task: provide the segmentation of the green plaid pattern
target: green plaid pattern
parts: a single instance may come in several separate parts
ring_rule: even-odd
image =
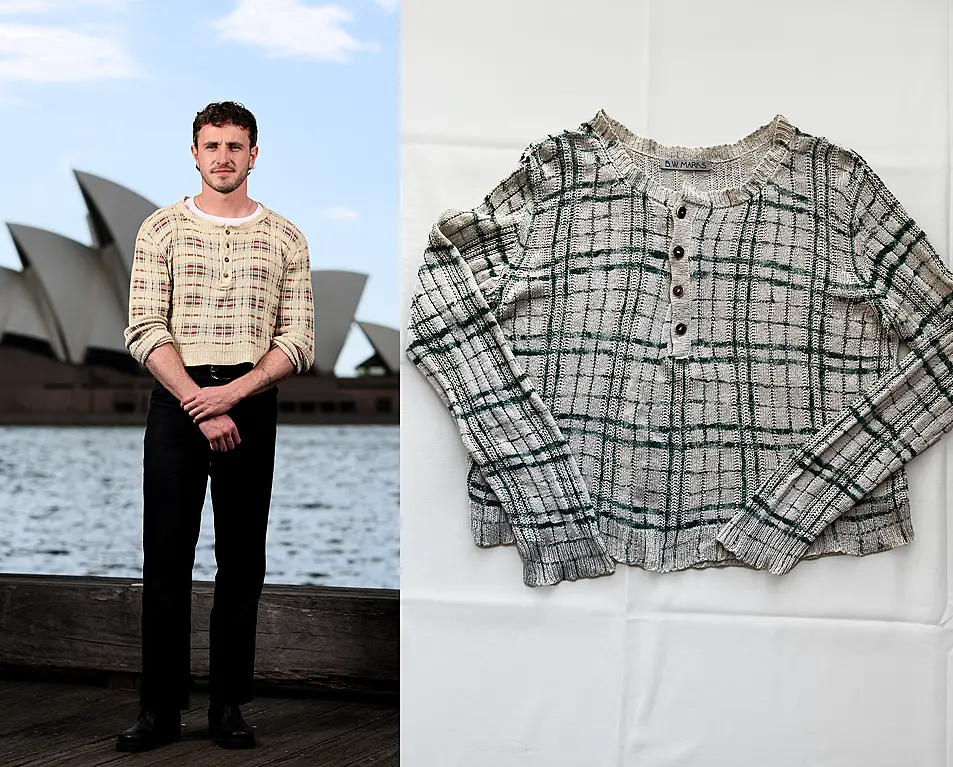
[[[283,350],[299,373],[308,370],[314,361],[314,314],[308,244],[304,236],[291,222],[266,207],[252,220],[236,224],[217,223],[195,215],[184,205],[184,199],[156,211],[143,222],[138,233],[130,283],[129,324],[125,331],[125,343],[132,356],[142,364],[157,346],[172,342],[184,365],[256,363],[275,345]]]
[[[781,116],[735,144],[699,149],[664,146],[637,136],[601,111],[592,121],[528,147],[517,169],[471,211],[448,210],[434,225],[412,302],[406,351],[454,416],[471,459],[468,482],[473,538],[481,546],[515,543],[524,562],[524,581],[532,586],[611,573],[616,561],[657,571],[739,564],[784,573],[802,559],[837,553],[865,555],[913,540],[904,463],[938,439],[953,417],[953,278],[919,229],[860,155],[798,130]],[[662,158],[709,160],[710,171],[664,171]],[[899,338],[913,349],[897,366]]]

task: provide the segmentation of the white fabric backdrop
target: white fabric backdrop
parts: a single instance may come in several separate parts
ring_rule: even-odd
[[[534,590],[522,585],[519,557],[514,547],[480,550],[471,543],[465,484],[466,457],[453,421],[422,377],[405,358],[402,373],[402,763],[408,767],[520,767],[685,766],[934,767],[953,763],[953,718],[947,715],[953,689],[948,473],[950,436],[908,466],[917,541],[909,547],[860,559],[844,556],[803,563],[783,578],[741,568],[656,574],[620,565],[613,576]],[[600,107],[638,133],[671,144],[707,145],[734,142],[781,112],[798,127],[860,151],[950,262],[950,0],[748,2],[722,1],[404,0],[402,11],[402,327],[430,226],[444,208],[474,206],[516,163],[525,145],[590,119]]]

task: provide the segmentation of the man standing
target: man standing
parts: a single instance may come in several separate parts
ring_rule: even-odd
[[[181,737],[180,710],[189,707],[191,586],[194,557],[208,480],[211,484],[217,569],[209,629],[210,731],[222,747],[243,748],[255,746],[254,735],[238,708],[251,700],[258,604],[265,574],[265,540],[272,484],[277,414],[277,382],[314,364],[314,318],[308,245],[304,236],[291,222],[247,197],[247,177],[258,157],[256,118],[239,103],[223,102],[210,104],[194,118],[192,153],[202,179],[201,193],[155,211],[140,227],[132,270],[126,347],[155,376],[144,440],[144,482],[141,712],[135,725],[119,734],[117,747],[125,752],[151,749]]]

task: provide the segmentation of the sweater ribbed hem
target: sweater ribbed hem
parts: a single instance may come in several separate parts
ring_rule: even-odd
[[[249,362],[256,366],[263,355],[260,348],[251,343],[245,342],[237,342],[227,345],[214,346],[207,344],[174,344],[184,366],[215,365],[231,365]]]
[[[654,572],[671,572],[689,569],[742,566],[767,570],[769,563],[749,556],[746,562],[723,544],[717,537],[722,531],[735,548],[741,548],[743,536],[730,532],[737,527],[727,527],[729,520],[710,522],[673,531],[659,530],[644,526],[633,526],[610,515],[599,518],[599,533],[609,556],[616,562]],[[866,556],[900,547],[915,541],[904,474],[902,470],[882,491],[865,500],[853,511],[839,518],[821,532],[797,561],[810,560],[833,555]],[[477,478],[478,467],[471,469],[470,496],[470,516],[474,543],[483,548],[514,544],[515,540],[509,518],[489,489]]]

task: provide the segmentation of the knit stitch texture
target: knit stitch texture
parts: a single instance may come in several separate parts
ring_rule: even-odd
[[[303,234],[290,221],[263,206],[257,217],[241,223],[217,223],[191,213],[183,199],[156,211],[143,222],[138,233],[130,283],[129,324],[125,331],[125,343],[132,356],[142,364],[157,346],[171,342],[186,366],[210,364],[226,365],[247,362],[257,363],[274,345],[282,349],[299,373],[309,370],[314,360],[314,313],[308,244]]]
[[[516,543],[524,565],[524,583],[535,586],[612,573],[617,561],[657,571],[740,564],[783,575],[802,559],[837,553],[864,555],[909,543],[913,537],[904,464],[934,442],[953,423],[953,278],[920,229],[859,154],[799,130],[781,115],[735,144],[704,148],[672,147],[636,135],[601,111],[590,122],[529,146],[516,168],[475,209],[444,212],[432,229],[411,306],[405,353],[427,378],[455,419],[471,460],[468,482],[473,538],[481,546]],[[669,158],[710,161],[710,171],[663,170]],[[911,349],[898,363],[900,339]]]

